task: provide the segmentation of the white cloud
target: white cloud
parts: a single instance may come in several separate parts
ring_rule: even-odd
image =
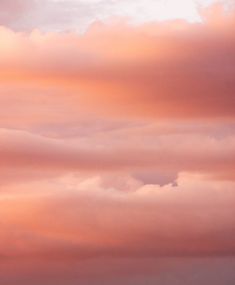
[[[37,28],[46,31],[54,31],[75,30],[81,32],[85,31],[92,23],[98,20],[103,21],[113,17],[124,17],[129,18],[131,22],[135,24],[159,20],[180,19],[184,19],[191,22],[200,21],[199,7],[206,6],[219,1],[215,0],[85,0],[46,0],[38,1],[31,1],[32,5],[30,10],[27,4],[27,9],[22,9],[26,6],[22,4],[26,1],[17,1],[18,5],[21,9],[13,9],[13,5],[8,5],[6,1],[0,4],[1,11],[0,16],[0,24],[6,25],[18,30],[29,30]],[[230,4],[231,0],[223,1],[224,4]]]

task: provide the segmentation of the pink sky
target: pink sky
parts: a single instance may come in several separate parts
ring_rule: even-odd
[[[231,1],[133,1],[81,0],[61,1],[43,0],[43,5],[36,1],[0,1],[0,210],[0,285],[94,285],[195,284],[233,285],[235,281],[235,126],[235,7]],[[177,2],[174,14],[170,9]]]

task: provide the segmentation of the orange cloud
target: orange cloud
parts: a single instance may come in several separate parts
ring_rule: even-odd
[[[0,37],[1,43],[1,67],[0,74],[2,79],[18,89],[18,84],[33,84],[33,86],[50,86],[60,90],[58,96],[65,96],[67,101],[88,112],[117,116],[133,116],[165,118],[216,118],[220,117],[227,118],[234,117],[234,47],[234,13],[218,16],[214,13],[206,18],[203,24],[189,24],[185,22],[174,22],[151,24],[140,27],[131,27],[122,23],[111,26],[95,25],[84,36],[78,36],[74,34],[42,34],[36,31],[29,34],[18,34],[2,28]]]
[[[233,268],[235,251],[234,234],[235,133],[234,128],[235,102],[234,68],[235,60],[234,11],[225,15],[220,6],[215,6],[206,11],[202,11],[204,19],[202,23],[191,24],[184,21],[174,21],[153,23],[140,26],[132,26],[121,20],[105,25],[96,22],[83,36],[72,33],[42,33],[36,30],[31,33],[15,32],[4,27],[0,29],[0,228],[0,282],[9,285],[20,284],[33,285],[50,284],[73,285],[79,282],[86,285],[101,284],[173,284],[171,277],[167,277],[169,269],[178,276],[185,270],[188,284],[199,284],[193,277],[203,273],[205,263],[209,273],[206,284],[225,284],[224,279],[213,279],[218,272],[226,272],[230,278],[234,276]],[[227,260],[220,264],[212,264],[217,258]]]
[[[18,256],[39,258],[44,257],[70,259],[90,258],[99,256],[128,257],[190,256],[233,256],[235,251],[233,240],[234,211],[233,206],[235,197],[233,192],[234,182],[216,182],[212,180],[206,181],[197,175],[181,174],[178,180],[179,188],[177,189],[169,185],[162,187],[151,185],[140,186],[133,192],[124,193],[112,188],[102,188],[102,178],[95,176],[81,180],[73,176],[62,177],[61,179],[52,179],[47,181],[18,184],[17,189],[24,188],[24,194],[14,195],[3,195],[1,199],[1,240],[2,254],[14,258]],[[8,186],[8,192],[11,193],[16,186]]]
[[[63,284],[67,279],[74,283],[76,279],[83,280],[85,284],[94,284],[99,280],[113,283],[115,278],[123,278],[124,283],[128,277],[133,281],[136,277],[145,279],[150,275],[158,280],[170,272],[174,275],[175,270],[181,272],[183,267],[187,272],[187,264],[201,261],[204,267],[207,260],[212,265],[214,260],[229,260],[230,266],[234,255],[233,230],[234,218],[234,182],[222,182],[206,181],[201,177],[188,174],[181,174],[178,180],[179,187],[177,190],[169,185],[162,188],[151,185],[137,187],[135,192],[124,193],[112,188],[102,188],[102,178],[96,176],[80,180],[76,175],[63,177],[39,182],[25,183],[7,187],[7,194],[1,195],[0,206],[1,227],[0,234],[1,255],[0,260],[1,267],[6,269],[0,272],[1,280],[10,280],[13,284],[17,282],[29,282],[28,277],[36,282],[54,282],[58,278]],[[14,187],[22,190],[20,195],[9,195],[15,192]],[[223,270],[220,265],[217,269],[221,274]],[[206,264],[207,274],[211,271]],[[199,268],[195,267],[195,272],[200,272]],[[99,272],[105,275],[100,276]]]

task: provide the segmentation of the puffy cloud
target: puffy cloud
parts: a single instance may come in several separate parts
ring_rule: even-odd
[[[123,24],[119,24],[112,26],[95,26],[85,35],[80,37],[74,34],[42,34],[35,31],[31,34],[18,34],[2,29],[0,36],[2,42],[1,51],[1,68],[0,72],[2,80],[10,85],[3,87],[1,97],[8,93],[15,94],[16,88],[20,94],[24,89],[35,88],[37,93],[40,89],[50,88],[48,97],[51,102],[65,101],[66,105],[70,105],[71,116],[77,113],[95,114],[118,117],[123,116],[127,117],[184,118],[234,118],[234,49],[234,12],[229,17],[214,11],[204,24],[189,24],[185,22],[173,22],[153,24],[140,27],[133,27]],[[34,99],[39,103],[38,108],[44,104],[40,95]]]

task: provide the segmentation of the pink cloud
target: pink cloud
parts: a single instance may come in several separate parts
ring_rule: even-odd
[[[0,25],[7,25],[14,26],[14,22],[17,22],[24,15],[35,1],[33,0],[1,0],[0,5]]]
[[[231,155],[234,151],[235,142],[233,135],[220,139],[207,137],[206,135],[180,134],[159,135],[156,128],[153,133],[144,136],[142,132],[146,128],[143,128],[138,131],[132,132],[130,136],[126,133],[117,133],[119,140],[117,143],[114,132],[106,132],[100,140],[99,135],[68,140],[49,138],[20,131],[1,130],[0,135],[1,138],[0,149],[1,158],[0,167],[2,171],[2,182],[8,180],[12,183],[11,175],[18,181],[17,176],[21,176],[21,180],[37,176],[42,177],[41,170],[44,170],[45,177],[62,173],[67,173],[76,171],[86,173],[123,173],[139,173],[139,178],[142,177],[141,173],[149,173],[157,177],[158,173],[162,175],[173,175],[183,171],[199,173],[218,179],[234,180],[234,173],[233,171],[235,163],[234,159]],[[138,140],[141,135],[144,140],[142,143]]]
[[[234,118],[234,86],[233,82],[234,72],[233,64],[234,60],[234,38],[233,34],[234,18],[234,12],[229,16],[211,16],[202,24],[189,24],[185,22],[174,22],[151,24],[140,27],[131,27],[125,24],[119,24],[112,26],[96,25],[83,36],[78,36],[74,34],[43,34],[36,32],[29,34],[18,34],[2,29],[0,36],[4,44],[1,48],[1,78],[10,84],[12,89],[29,83],[36,88],[40,86],[57,88],[59,94],[55,97],[64,96],[68,104],[77,106],[91,114],[103,114],[109,116],[172,118]]]
[[[57,179],[7,186],[8,193],[14,193],[14,188],[21,189],[22,194],[10,196],[2,194],[1,205],[1,239],[2,255],[11,258],[45,258],[70,260],[106,256],[110,257],[155,258],[162,256],[233,256],[235,250],[233,240],[234,231],[233,227],[234,219],[234,182],[216,182],[212,180],[205,181],[202,177],[196,175],[182,174],[178,180],[179,187],[176,189],[169,185],[162,187],[151,185],[139,186],[135,192],[124,193],[112,188],[102,188],[101,178],[96,176],[86,178],[82,180],[72,176],[67,176]]]
[[[235,103],[234,66],[235,60],[234,11],[225,15],[219,5],[203,11],[204,22],[191,24],[184,21],[159,22],[134,27],[121,20],[111,24],[96,23],[83,36],[72,33],[15,32],[4,27],[0,28],[0,227],[0,264],[5,269],[0,272],[0,281],[7,285],[24,284],[28,285],[57,284],[134,284],[172,284],[171,276],[167,277],[168,270],[181,281],[183,267],[187,272],[188,284],[195,284],[195,273],[203,274],[203,264],[207,266],[207,284],[217,284],[212,272],[224,272],[233,279],[234,274],[231,269],[225,271],[225,264],[234,258],[234,204],[235,134],[234,127]],[[226,259],[222,265],[208,265],[207,260],[214,261],[218,259]],[[0,4],[11,10],[11,1]],[[14,15],[21,9],[20,5],[15,7]]]

